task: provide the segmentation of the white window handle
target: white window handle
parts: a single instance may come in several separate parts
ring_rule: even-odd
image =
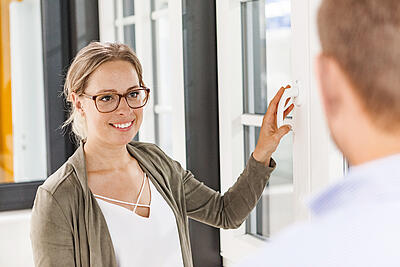
[[[300,106],[301,104],[299,96],[300,88],[299,81],[296,80],[291,88],[285,90],[285,91],[278,105],[277,116],[277,124],[278,130],[281,126],[285,125],[289,125],[293,127],[293,119],[289,118],[283,118],[284,112],[291,104],[295,104],[295,106]],[[286,105],[285,104],[288,98],[289,99],[290,99]]]

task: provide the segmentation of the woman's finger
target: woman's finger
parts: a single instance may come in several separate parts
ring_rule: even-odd
[[[291,104],[285,111],[283,116],[284,118],[285,119],[290,112],[294,109],[294,104]]]
[[[285,103],[285,107],[287,105],[291,98],[288,98]]]
[[[280,89],[271,101],[268,108],[267,113],[269,115],[274,115],[276,113],[278,104],[281,99],[283,94],[286,89],[290,88],[290,85],[285,86],[287,87],[281,87]]]

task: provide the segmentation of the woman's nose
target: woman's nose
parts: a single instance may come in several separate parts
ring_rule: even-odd
[[[125,97],[122,97],[120,101],[119,105],[116,111],[121,114],[125,114],[130,112],[131,110],[131,108],[129,106]]]

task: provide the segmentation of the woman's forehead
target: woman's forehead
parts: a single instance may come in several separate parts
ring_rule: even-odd
[[[137,73],[133,65],[128,62],[124,61],[112,61],[104,63],[97,69],[91,75],[88,82],[87,92],[94,91],[91,93],[97,93],[101,91],[107,89],[122,93],[129,89],[133,87],[139,87],[139,81]]]

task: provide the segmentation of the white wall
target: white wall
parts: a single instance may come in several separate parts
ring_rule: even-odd
[[[4,212],[0,212],[0,266],[5,267],[34,267],[29,234],[30,230],[30,223],[31,209],[27,210],[13,211]]]

